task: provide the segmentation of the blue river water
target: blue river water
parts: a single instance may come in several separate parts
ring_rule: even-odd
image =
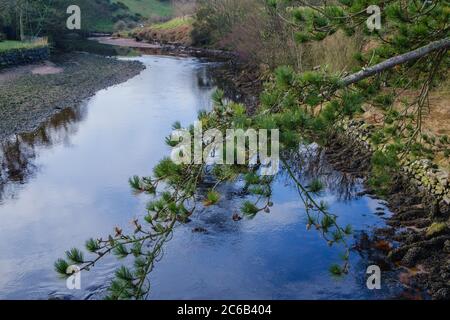
[[[143,216],[147,198],[132,193],[126,180],[133,175],[150,175],[155,164],[170,152],[163,139],[170,133],[172,123],[178,120],[187,125],[195,121],[198,110],[211,108],[211,96],[217,85],[208,70],[209,63],[197,59],[156,56],[135,57],[148,67],[141,74],[124,83],[102,90],[75,110],[65,110],[33,133],[20,135],[0,147],[0,299],[97,299],[102,298],[115,269],[121,262],[108,257],[91,271],[82,275],[82,290],[68,290],[64,280],[59,279],[52,264],[71,247],[82,247],[87,238],[109,235],[115,226],[131,229],[130,220]],[[226,195],[217,206],[196,212],[190,224],[178,226],[171,241],[167,243],[164,255],[151,275],[152,290],[149,299],[375,299],[392,297],[398,289],[396,283],[383,281],[383,290],[373,291],[366,288],[366,269],[369,264],[366,258],[355,250],[351,252],[349,275],[338,278],[331,276],[328,269],[334,263],[338,263],[342,248],[328,246],[316,231],[306,231],[305,208],[287,175],[281,174],[274,184],[274,205],[270,213],[261,213],[254,218],[234,222],[232,216],[240,207],[239,185],[228,186],[223,190]],[[321,149],[310,145],[311,156],[298,165],[303,168],[298,176],[305,182],[313,172],[318,172],[328,188],[318,197],[328,203],[331,211],[339,216],[338,223],[353,225],[355,232],[349,243],[354,243],[357,236],[384,225],[384,220],[376,211],[385,206],[381,201],[357,194],[362,190],[361,182],[346,174],[335,171],[328,165]],[[204,228],[206,232],[192,232],[197,227]]]

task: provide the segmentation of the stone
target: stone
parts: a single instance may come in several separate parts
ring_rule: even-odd
[[[435,292],[436,293],[432,294],[432,298],[435,300],[449,300],[450,298],[450,289],[448,288],[442,288]]]
[[[447,224],[444,222],[435,222],[427,229],[426,234],[427,237],[433,237],[441,234],[446,232],[448,229]]]
[[[442,199],[445,204],[450,205],[450,196],[447,195],[442,198],[444,199]]]
[[[446,253],[450,253],[450,240],[447,240],[444,244],[443,252],[444,251]]]
[[[426,256],[426,252],[427,251],[422,248],[418,247],[413,247],[408,250],[401,261],[401,263],[407,267],[413,267],[417,264],[418,260]]]

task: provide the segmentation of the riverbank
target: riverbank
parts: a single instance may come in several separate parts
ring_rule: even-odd
[[[433,299],[449,299],[448,283],[450,272],[449,254],[450,240],[446,227],[434,224],[431,218],[434,214],[432,206],[428,206],[432,201],[425,201],[426,195],[421,193],[409,180],[399,175],[394,188],[386,198],[389,208],[395,215],[387,220],[388,227],[376,230],[367,240],[361,239],[357,246],[360,251],[369,254],[369,260],[386,270],[400,270],[400,281],[414,292],[428,291]],[[63,109],[76,105],[99,90],[123,81],[139,73],[143,68],[138,62],[121,61],[88,54],[77,53],[60,56],[49,66],[58,70],[52,74],[35,74],[31,71],[21,72],[0,83],[2,89],[0,95],[1,108],[9,102],[5,109],[8,120],[0,118],[0,140],[6,131],[5,137],[18,132],[29,131],[47,118]],[[248,112],[252,113],[258,104],[258,96],[261,91],[264,78],[259,69],[235,60],[215,67],[216,75],[224,81],[229,83],[228,87],[233,91],[226,95],[248,106]],[[343,135],[336,139],[329,140],[342,142],[328,147],[328,157],[336,169],[366,179],[370,173],[371,155],[355,136]],[[171,51],[169,47],[165,47],[171,55],[179,55],[178,47]],[[416,296],[404,296],[403,298],[413,298]],[[146,49],[162,49],[150,47]],[[369,195],[372,191],[367,187]]]
[[[377,199],[383,199],[393,216],[385,219],[387,227],[377,229],[361,238],[357,237],[356,250],[368,257],[368,261],[379,266],[385,271],[393,271],[399,274],[398,282],[404,286],[405,292],[400,296],[392,298],[407,299],[428,299],[445,300],[450,299],[450,210],[449,196],[450,177],[445,169],[435,165],[429,160],[401,161],[401,170],[395,173],[394,183],[383,198],[369,184],[372,168],[372,158],[375,151],[384,146],[370,146],[370,123],[360,119],[336,124],[336,132],[327,138],[327,158],[334,169],[364,180],[365,190],[360,196],[368,195]],[[248,96],[244,101],[251,115],[259,103],[257,97],[263,86],[264,72],[246,66],[239,72],[224,72],[224,77],[241,88],[251,88],[251,91],[239,91]],[[250,70],[257,76],[241,77]],[[375,214],[385,217],[386,212],[379,210]],[[245,101],[254,101],[254,104],[249,104]]]
[[[399,276],[398,280],[405,288],[403,295],[392,298],[407,299],[428,299],[445,300],[450,299],[450,211],[449,195],[450,178],[445,169],[432,164],[431,160],[401,161],[401,170],[395,173],[394,182],[385,196],[379,196],[369,183],[372,169],[372,159],[374,152],[384,146],[372,146],[371,142],[369,126],[363,119],[338,122],[334,132],[326,139],[327,159],[336,170],[364,180],[365,191],[357,197],[368,195],[376,199],[383,199],[393,216],[384,218],[386,214],[380,207],[375,213],[385,219],[387,227],[375,229],[373,234],[367,234],[362,237],[356,237],[357,243],[354,249],[367,257],[369,262],[380,266],[383,271],[395,271]],[[259,82],[260,86],[252,87],[253,81],[251,77],[244,79],[229,71],[226,76],[231,82],[237,81],[240,86],[261,89],[263,81]],[[250,91],[246,93],[252,95],[255,102],[258,91]],[[257,107],[257,103],[249,107],[249,114]],[[264,78],[263,74],[259,73],[258,79]]]
[[[397,270],[399,275],[398,281],[407,289],[401,299],[417,299],[430,298],[438,300],[450,300],[450,236],[448,219],[450,212],[448,204],[443,201],[438,202],[434,194],[403,172],[397,172],[394,178],[395,183],[391,187],[388,193],[384,198],[387,206],[393,215],[386,219],[386,228],[375,229],[373,235],[366,235],[358,240],[356,247],[359,252],[366,254],[371,262],[381,267],[383,271]],[[370,177],[372,152],[367,143],[367,139],[362,139],[356,125],[346,125],[335,131],[330,140],[334,143],[327,145],[329,161],[336,169],[364,179],[366,187],[364,194],[375,195],[375,191],[368,185],[368,177]],[[376,213],[384,217],[382,209]],[[365,124],[355,121],[361,125]]]
[[[34,73],[28,71],[11,74],[11,69],[5,69],[0,74],[0,98],[0,112],[2,116],[0,120],[0,141],[5,139],[15,134],[32,131],[53,115],[64,109],[74,107],[100,90],[125,81],[141,72],[145,67],[137,61],[123,61],[86,53],[69,53],[52,56],[51,67],[61,71],[55,73],[49,72]]]
[[[150,42],[142,40],[138,41],[136,39],[117,37],[106,36],[108,37],[93,37],[88,39],[99,43],[112,46],[134,48],[139,49],[143,52],[147,52],[150,54],[175,55],[180,56],[188,56],[202,58],[208,58],[216,60],[239,60],[239,56],[235,53],[236,52],[188,46],[181,43],[170,43],[166,44],[158,42]]]
[[[448,192],[450,178],[447,172],[441,168],[434,168],[429,160],[402,163],[403,169],[396,173],[394,183],[386,196],[382,197],[393,216],[386,219],[386,228],[374,229],[374,233],[357,239],[356,250],[367,256],[370,262],[380,266],[383,271],[395,271],[400,275],[398,280],[405,288],[403,295],[394,298],[405,299],[430,298],[439,300],[450,299],[450,206]],[[327,138],[331,143],[326,145],[328,160],[334,169],[364,180],[365,190],[360,196],[369,195],[376,199],[380,198],[368,183],[371,173],[373,153],[376,149],[370,145],[369,123],[361,119],[350,123],[336,125],[337,131]],[[237,67],[226,66],[222,69],[218,69],[219,76],[238,92],[237,101],[246,104],[248,114],[253,114],[259,103],[259,95],[262,91],[266,73],[262,70],[244,62],[236,57]],[[375,213],[383,217],[387,214],[381,210]],[[430,163],[427,167],[422,166],[426,163]]]

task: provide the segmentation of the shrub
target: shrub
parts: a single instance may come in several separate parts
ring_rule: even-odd
[[[117,21],[114,25],[114,29],[117,33],[117,31],[122,31],[126,29],[127,28],[127,24],[122,20]]]

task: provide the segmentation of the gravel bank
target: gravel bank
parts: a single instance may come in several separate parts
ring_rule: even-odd
[[[55,66],[64,71],[56,74],[25,74],[10,80],[0,82],[0,142],[14,134],[32,131],[47,119],[61,110],[79,105],[83,100],[92,96],[100,90],[125,81],[137,75],[145,68],[139,61],[125,61],[84,53],[71,53],[57,56],[51,59]]]

